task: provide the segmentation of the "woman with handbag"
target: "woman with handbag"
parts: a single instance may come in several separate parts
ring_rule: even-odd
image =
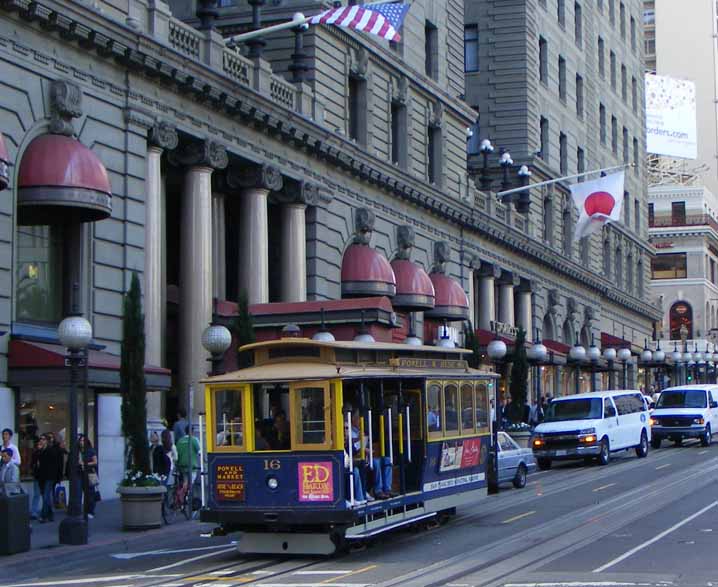
[[[97,457],[90,440],[86,436],[81,434],[78,438],[79,444],[79,466],[84,489],[83,494],[85,498],[85,511],[89,519],[94,518],[95,512],[95,493],[99,484],[99,478],[97,472]]]

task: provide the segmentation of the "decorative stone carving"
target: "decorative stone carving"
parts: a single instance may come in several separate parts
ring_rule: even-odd
[[[368,68],[368,60],[369,62],[368,52],[363,47],[354,51],[350,51],[350,72],[353,77],[360,79],[366,79]]]
[[[282,190],[274,193],[273,198],[278,202],[282,204],[304,204],[308,206],[317,206],[320,201],[320,195],[318,186],[314,184],[304,181],[289,181],[283,185]]]
[[[402,75],[395,80],[391,87],[392,91],[391,101],[396,104],[406,105],[408,101],[409,91],[409,83],[407,77]]]
[[[451,244],[447,241],[438,241],[434,243],[433,251],[434,253],[434,262],[430,273],[437,273],[446,274],[446,264],[451,260]]]
[[[443,103],[438,101],[432,105],[432,109],[429,118],[429,126],[433,128],[441,128],[443,124],[444,110]]]
[[[355,213],[355,232],[353,242],[355,244],[369,245],[374,228],[375,222],[375,215],[373,211],[367,208],[358,208]]]
[[[227,151],[225,146],[220,143],[209,139],[184,144],[170,153],[170,160],[174,163],[179,165],[192,167],[197,166],[206,166],[218,170],[226,168],[229,162]]]
[[[275,192],[279,192],[284,186],[283,176],[278,168],[270,165],[262,164],[261,165],[253,164],[241,165],[237,164],[228,168],[227,173],[227,182],[230,187],[234,189],[242,188],[247,189],[253,188],[258,189],[266,189]]]
[[[152,145],[167,150],[174,150],[178,145],[179,141],[176,127],[163,120],[158,120],[154,126],[150,130],[148,136],[148,142]]]
[[[559,293],[557,289],[548,290],[548,313],[555,317],[559,314],[560,306]]]
[[[50,127],[51,134],[59,134],[70,136],[74,135],[74,130],[72,119],[82,116],[82,92],[80,86],[72,81],[59,79],[60,80],[53,80],[50,85],[50,114],[51,118]]]
[[[482,261],[480,267],[480,276],[493,278],[498,279],[501,275],[501,269],[494,263]]]
[[[415,243],[415,233],[414,228],[409,225],[402,225],[397,228],[397,237],[398,249],[396,255],[396,259],[406,260],[410,260],[411,256],[411,251]]]
[[[309,206],[318,206],[320,199],[319,189],[317,185],[308,182],[302,181],[301,184],[301,188],[299,197],[301,202]]]
[[[480,257],[477,255],[469,252],[466,256],[466,263],[469,269],[474,270],[479,270],[482,263]]]

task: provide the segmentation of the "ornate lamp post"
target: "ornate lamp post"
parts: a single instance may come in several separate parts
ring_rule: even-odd
[[[674,350],[671,354],[671,359],[674,365],[674,379],[672,382],[673,385],[680,385],[681,381],[681,369],[682,353],[678,350],[676,341],[674,343]]]
[[[511,188],[511,184],[509,178],[509,171],[514,162],[510,155],[509,151],[504,151],[500,156],[499,161],[503,171],[502,186],[502,190],[507,190]]]
[[[530,204],[530,190],[526,190],[522,191],[517,195],[516,208],[519,213],[527,214],[529,212]],[[532,173],[527,165],[521,165],[517,173],[521,186],[528,186]]]
[[[540,329],[536,328],[536,338],[533,345],[527,350],[527,358],[534,363],[535,369],[535,401],[537,406],[539,404],[541,395],[541,368],[540,364],[545,361],[548,354],[546,346],[542,344],[541,340]]]
[[[624,347],[618,350],[617,356],[618,360],[622,362],[623,369],[623,373],[622,388],[625,389],[627,388],[627,363],[631,357],[631,353],[630,349]]]
[[[608,385],[609,389],[615,389],[615,382],[614,363],[617,357],[617,353],[615,348],[606,348],[603,353],[604,358],[608,364],[609,374],[609,378]]]
[[[498,431],[500,423],[500,416],[499,411],[500,407],[499,396],[499,388],[498,381],[495,385],[494,402],[494,420],[492,428],[492,452],[491,467],[489,471],[488,485],[489,493],[494,493],[498,492]],[[487,345],[487,354],[490,360],[495,363],[497,372],[500,365],[507,353],[507,346],[498,336]]]
[[[666,358],[666,354],[661,348],[659,339],[657,343],[656,351],[653,354],[653,359],[658,365],[657,370],[655,375],[656,385],[656,390],[660,392],[663,385],[663,367]]]
[[[204,348],[210,353],[211,369],[210,375],[214,376],[223,373],[222,366],[223,358],[224,354],[231,345],[232,339],[231,333],[225,326],[213,322],[203,332],[201,341]]]
[[[645,381],[647,390],[649,384],[650,364],[653,360],[653,352],[647,347],[647,337],[644,341],[644,348],[641,354],[641,361],[644,365],[644,368],[646,377]]]
[[[61,343],[68,351],[65,362],[70,368],[70,383],[69,396],[70,424],[66,439],[69,447],[70,495],[67,515],[59,525],[59,540],[60,544],[77,545],[83,545],[88,543],[88,531],[87,522],[81,513],[81,482],[78,463],[79,444],[77,440],[78,419],[77,408],[77,397],[78,375],[79,369],[84,361],[84,352],[92,338],[92,328],[90,323],[76,311],[70,316],[64,319],[58,326],[58,337]]]
[[[491,187],[492,182],[488,170],[488,157],[494,151],[494,147],[489,139],[483,139],[480,144],[480,152],[482,156],[483,162],[481,173],[480,182],[483,190],[488,191]]]
[[[580,365],[586,358],[586,350],[579,342],[578,332],[576,334],[576,342],[569,352],[569,358],[576,364],[575,381],[575,392],[576,394],[580,393]]]
[[[591,391],[595,392],[597,387],[596,382],[596,370],[598,362],[601,356],[601,352],[599,348],[595,345],[595,338],[592,332],[591,345],[587,352],[587,356],[591,364]]]

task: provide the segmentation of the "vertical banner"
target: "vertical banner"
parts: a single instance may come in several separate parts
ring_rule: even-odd
[[[645,78],[647,133],[647,149],[649,153],[678,158],[697,159],[697,138],[696,99],[695,82],[676,79],[670,77],[647,74]]]
[[[333,471],[332,462],[300,462],[298,465],[298,500],[301,502],[329,502],[333,501],[334,494],[333,481]]]

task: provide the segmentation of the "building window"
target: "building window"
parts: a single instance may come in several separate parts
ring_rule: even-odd
[[[639,199],[634,199],[634,227],[637,234],[640,230],[640,211],[641,207]]]
[[[614,277],[616,286],[620,289],[624,288],[623,287],[623,255],[620,246],[616,248],[615,257],[615,275]]]
[[[682,279],[687,277],[687,253],[672,253],[670,254],[657,254],[652,259],[652,279]]]
[[[625,40],[626,36],[626,12],[625,5],[622,1],[620,4],[619,12],[620,34],[622,39]]]
[[[567,93],[566,86],[566,60],[560,55],[558,59],[559,83],[559,96],[561,100],[565,102]]]
[[[623,206],[624,221],[624,225],[625,225],[627,229],[630,225],[630,209],[631,199],[628,191],[624,191]]]
[[[597,7],[599,12],[602,13],[603,13],[604,9],[604,0],[597,0]]]
[[[582,44],[583,31],[582,12],[582,7],[577,1],[574,5],[574,9],[575,29],[574,31],[575,41],[578,46]]]
[[[562,244],[563,252],[565,255],[570,257],[572,252],[572,234],[573,224],[571,212],[571,208],[567,206],[563,209],[562,220],[562,232],[563,240]]]
[[[565,0],[557,0],[557,19],[559,24],[563,27],[565,26]]]
[[[614,51],[610,51],[610,74],[611,88],[616,91],[617,85],[617,66],[616,55]]]
[[[63,262],[64,258],[64,244],[63,225],[55,225],[17,226],[17,252],[15,261],[16,273],[16,312],[17,322],[35,322],[55,324],[62,320],[64,312],[63,304],[64,274]]]
[[[624,164],[629,164],[630,160],[629,155],[629,135],[627,127],[623,127],[623,160]]]
[[[644,25],[655,25],[655,8],[645,8],[643,12],[643,21]]]
[[[442,137],[441,128],[433,125],[428,127],[427,144],[427,177],[429,182],[441,186],[443,177],[442,170],[443,159],[442,154]]]
[[[550,244],[554,243],[553,242],[553,216],[552,199],[549,197],[545,197],[543,203],[543,210],[544,232],[544,241]]]
[[[609,19],[611,26],[615,26],[615,0],[609,0]]]
[[[605,145],[607,141],[607,118],[605,106],[602,104],[600,104],[599,109],[600,134],[600,139],[601,143]]]
[[[589,254],[590,250],[590,237],[583,237],[579,242],[580,252],[580,256],[581,262],[584,267],[588,269],[589,268],[590,260]]]
[[[577,149],[577,173],[580,174],[584,173],[586,171],[585,166],[585,152],[583,148],[579,147]],[[581,176],[577,178],[577,182],[582,182],[585,178]]]
[[[579,118],[583,118],[584,112],[584,81],[581,75],[576,74],[576,113]]]
[[[561,132],[559,136],[560,156],[560,172],[562,176],[567,175],[568,173],[568,154],[567,135]]]
[[[638,85],[636,77],[632,77],[632,108],[633,112],[637,114],[638,110]]]
[[[465,72],[479,72],[479,40],[478,25],[466,25],[464,31],[464,52]]]
[[[610,278],[611,268],[611,252],[610,241],[606,238],[603,243],[603,273],[606,278]]]
[[[640,172],[640,168],[643,162],[640,160],[639,145],[638,139],[634,137],[633,142],[633,150],[634,156],[633,154],[634,164],[634,172],[637,176]]]
[[[671,202],[671,220],[673,226],[684,226],[686,223],[686,211],[685,202]]]
[[[605,43],[602,37],[598,37],[598,65],[599,73],[602,78],[605,78]]]
[[[653,227],[654,226],[655,218],[655,213],[654,204],[649,202],[648,207],[648,219],[649,227]]]
[[[687,302],[677,302],[670,308],[669,315],[671,340],[681,340],[684,335],[686,339],[693,339],[692,320],[692,308]]]
[[[544,161],[548,161],[549,157],[549,122],[547,118],[541,116],[540,123],[540,156]]]
[[[548,44],[546,39],[540,36],[539,41],[539,77],[540,81],[547,85],[548,83]]]
[[[646,58],[655,55],[656,51],[656,45],[655,38],[649,38],[645,39],[644,43]]]
[[[612,116],[611,122],[612,142],[612,151],[614,155],[618,155],[618,123],[616,117]]]
[[[427,20],[425,22],[425,74],[432,79],[437,80],[438,78],[438,28],[431,22]]]
[[[404,104],[392,102],[391,107],[391,150],[392,162],[400,167],[405,168],[407,164],[407,110]]]
[[[626,270],[626,291],[629,293],[633,293],[634,284],[633,273],[634,275],[633,260],[633,256],[629,253],[627,257]]]
[[[628,95],[627,69],[625,65],[621,65],[621,93],[624,103],[627,103]]]
[[[639,260],[637,264],[637,273],[636,271],[637,279],[637,297],[642,300],[644,296],[644,270],[643,261]]]
[[[367,139],[367,85],[365,80],[353,76],[349,78],[348,89],[349,109],[348,107],[349,119],[349,138],[354,140],[362,145],[366,145]]]
[[[636,41],[637,37],[636,32],[636,21],[633,15],[630,19],[630,38],[631,48],[634,52],[636,49]]]

